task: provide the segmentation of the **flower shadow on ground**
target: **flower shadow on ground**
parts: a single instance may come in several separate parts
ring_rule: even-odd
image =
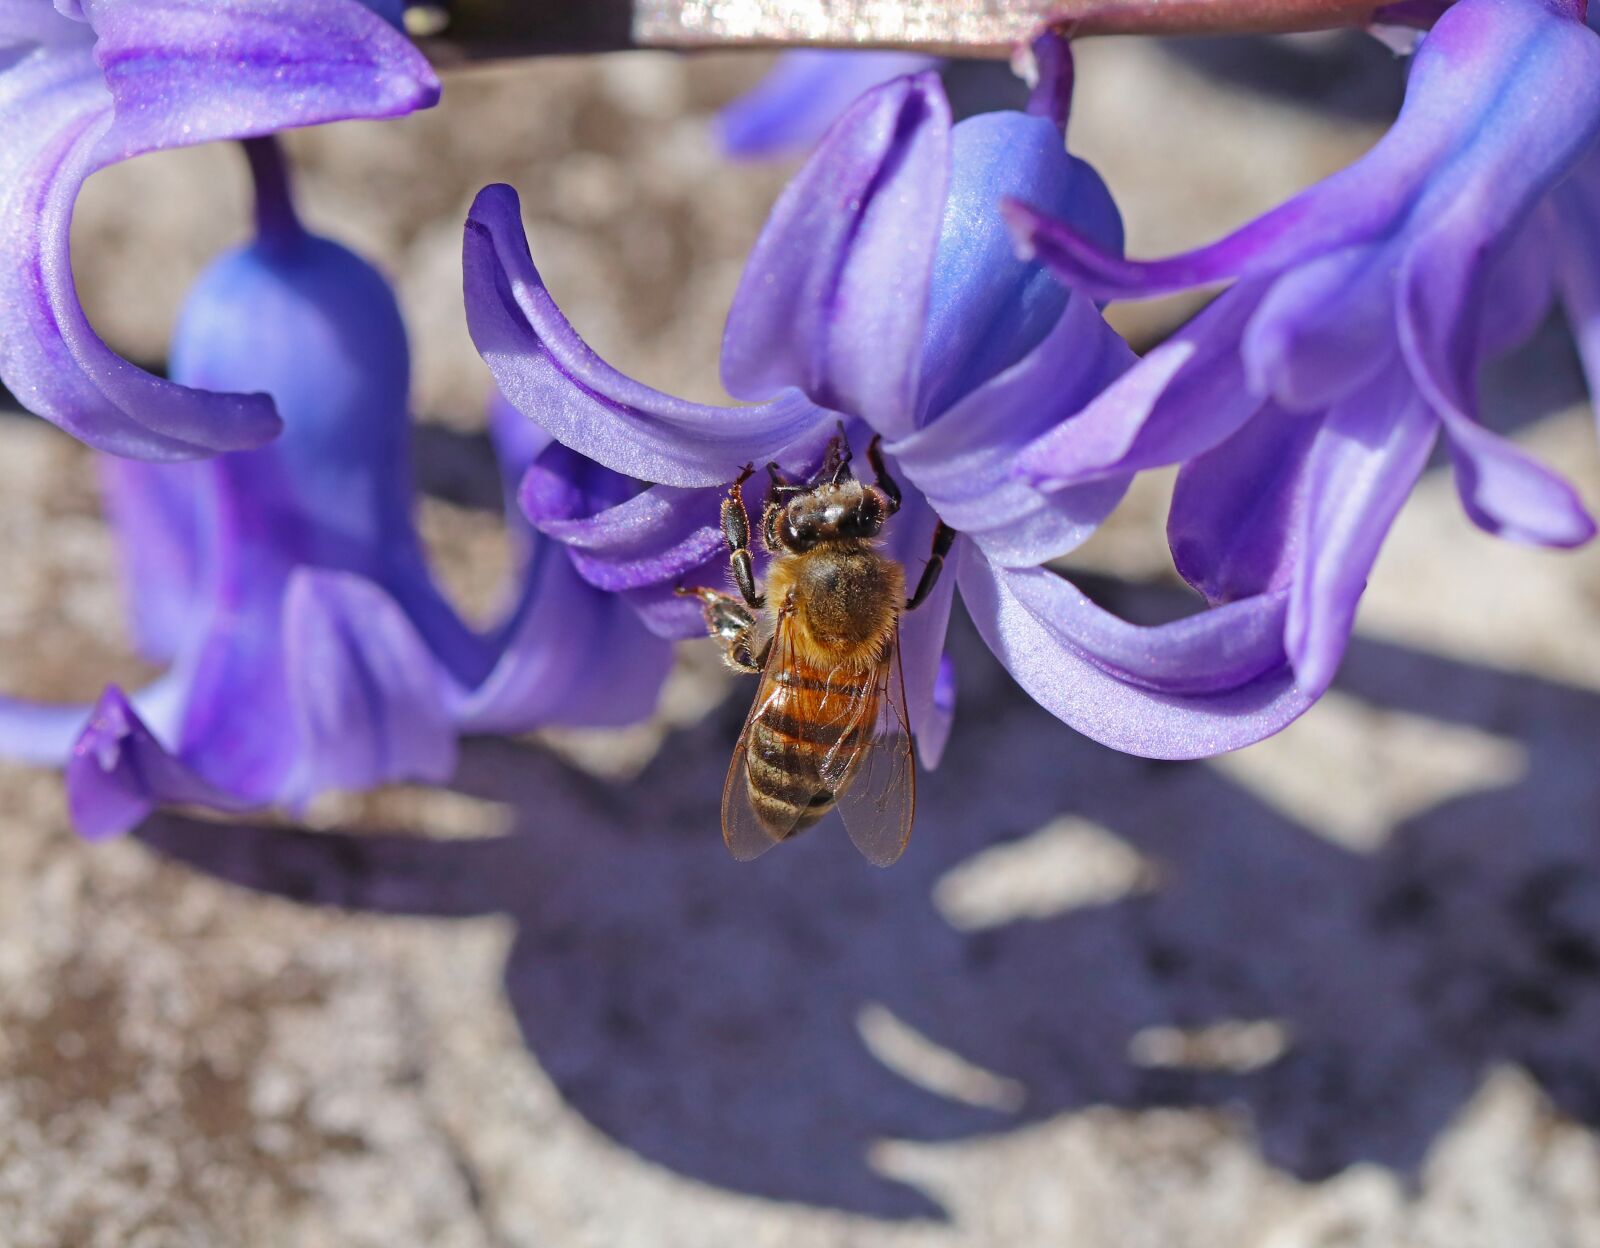
[[[156,849],[220,878],[301,901],[391,914],[451,918],[503,913],[517,925],[505,986],[530,1051],[576,1110],[624,1146],[687,1177],[732,1190],[896,1219],[940,1214],[926,1195],[875,1173],[865,1156],[877,1140],[945,1141],[996,1134],[1087,1107],[1230,1106],[1246,1111],[1268,1160],[1304,1179],[1368,1160],[1410,1175],[1492,1062],[1523,1063],[1562,1110],[1600,1129],[1600,1076],[1591,1049],[1600,1017],[1600,781],[1593,764],[1600,694],[1358,640],[1338,687],[1369,705],[1487,729],[1525,749],[1529,768],[1515,784],[1444,802],[1397,826],[1379,853],[1354,854],[1275,812],[1204,764],[1160,764],[1119,755],[1068,732],[1002,678],[969,689],[946,767],[924,777],[914,847],[894,871],[868,871],[826,824],[787,852],[741,867],[716,842],[716,804],[739,705],[674,738],[636,783],[604,786],[531,749],[486,741],[466,750],[457,789],[515,807],[516,828],[498,840],[453,843],[244,827],[230,833],[174,815],[147,823],[139,835]],[[981,930],[957,930],[931,900],[945,874],[990,846],[1024,837],[1063,814],[1091,820],[1160,866],[1150,891]],[[939,1096],[891,1072],[863,1044],[857,1020],[878,1005],[917,1033],[1026,1089],[1019,1109],[982,1107]],[[1249,1071],[1141,1067],[1129,1053],[1149,1027],[1192,1028],[1232,1019],[1275,1019],[1290,1037],[1283,1055]],[[1165,590],[1109,588],[1119,609],[1160,613],[1172,604]],[[987,668],[968,633],[969,673]]]

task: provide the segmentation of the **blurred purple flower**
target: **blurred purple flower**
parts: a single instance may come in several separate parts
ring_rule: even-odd
[[[1158,628],[1135,627],[1103,611],[1041,563],[1081,544],[1122,496],[1124,478],[1044,494],[1011,473],[1015,454],[1123,372],[1134,358],[1086,297],[1067,293],[1040,266],[1016,260],[997,208],[1003,194],[1046,204],[1112,251],[1121,246],[1121,221],[1097,174],[1065,153],[1060,127],[1070,80],[1064,56],[1049,57],[1037,112],[984,114],[953,127],[938,79],[929,73],[877,87],[850,109],[780,199],[749,261],[728,322],[721,367],[727,389],[756,405],[726,409],[690,403],[656,392],[612,370],[583,343],[557,309],[531,261],[514,191],[500,185],[482,191],[467,222],[465,256],[469,325],[504,394],[557,439],[617,471],[661,484],[591,517],[555,518],[524,494],[534,524],[572,547],[589,582],[627,596],[659,635],[685,637],[703,631],[696,607],[671,594],[676,584],[722,583],[726,566],[717,521],[719,496],[743,465],[775,459],[793,474],[812,469],[841,414],[857,451],[877,432],[906,491],[906,505],[887,529],[888,551],[917,576],[938,518],[961,532],[936,595],[901,623],[911,721],[930,765],[944,744],[953,697],[940,658],[955,585],[988,643],[1028,692],[1078,730],[1124,750],[1172,758],[1216,753],[1269,735],[1305,708],[1282,652],[1283,594],[1269,594]]]
[[[1019,477],[1043,490],[1070,490],[1160,464],[1183,463],[1169,523],[1171,546],[1181,573],[1214,604],[1270,592],[1289,592],[1285,640],[1303,689],[1319,694],[1334,676],[1378,548],[1443,431],[1464,508],[1481,528],[1515,540],[1565,548],[1589,541],[1596,526],[1567,482],[1476,421],[1476,372],[1485,358],[1526,338],[1550,304],[1549,231],[1536,209],[1592,147],[1600,128],[1600,44],[1575,0],[1459,0],[1419,45],[1401,115],[1387,136],[1363,159],[1218,243],[1170,259],[1135,263],[1043,204],[1006,208],[1025,255],[1040,257],[1069,285],[1100,298],[1146,297],[1237,278],[1209,308],[1071,419],[1059,424],[1020,456]]]
[[[79,189],[92,172],[148,152],[347,118],[392,117],[434,104],[440,89],[431,68],[405,38],[358,0],[64,0],[0,0],[0,379],[26,407],[102,451],[148,459],[171,460],[260,445],[277,434],[281,421],[265,395],[192,389],[156,378],[120,358],[97,337],[77,299],[70,263],[70,223]]]
[[[459,731],[520,731],[548,723],[611,725],[648,716],[671,658],[669,645],[649,634],[623,603],[583,582],[562,546],[536,537],[512,510],[519,551],[519,589],[504,621],[486,637],[465,626],[430,579],[412,517],[407,341],[398,308],[382,276],[343,246],[304,232],[294,215],[272,140],[250,143],[259,196],[259,238],[213,263],[187,300],[172,351],[173,375],[189,386],[269,393],[284,416],[286,431],[272,446],[197,463],[159,465],[109,457],[102,462],[109,510],[123,550],[137,641],[146,657],[171,664],[166,676],[131,699],[112,686],[95,707],[0,706],[0,749],[14,757],[66,765],[69,806],[80,832],[94,838],[126,831],[157,805],[196,804],[227,811],[276,803],[294,808],[325,790],[356,790],[399,779],[443,781],[453,769]],[[542,474],[577,493],[612,501],[637,488],[593,466],[578,466],[523,421],[499,417],[495,431],[507,479]]]
[[[725,153],[739,159],[764,159],[808,152],[863,92],[891,79],[938,66],[939,58],[909,53],[838,50],[799,50],[783,53],[760,84],[722,110],[715,122],[716,135]]]

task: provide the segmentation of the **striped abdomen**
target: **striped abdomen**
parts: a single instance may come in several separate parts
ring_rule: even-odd
[[[880,697],[879,673],[875,670],[821,669],[796,663],[770,674],[770,692],[752,720],[747,741],[747,791],[752,810],[766,829],[778,838],[811,826],[833,809],[837,795],[848,786],[863,750],[875,729]]]

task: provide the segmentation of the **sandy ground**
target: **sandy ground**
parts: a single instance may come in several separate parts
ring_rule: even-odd
[[[1075,736],[1016,692],[970,635],[957,635],[963,712],[943,769],[925,778],[916,842],[899,868],[877,874],[825,835],[741,868],[717,844],[714,807],[738,706],[693,647],[654,727],[624,737],[472,745],[449,791],[398,790],[325,804],[312,829],[160,819],[126,842],[89,849],[69,833],[56,776],[10,766],[0,776],[0,1246],[79,1246],[950,1246],[994,1248],[1585,1248],[1600,1242],[1600,553],[1542,555],[1497,544],[1469,527],[1438,469],[1419,489],[1383,556],[1338,690],[1280,738],[1214,763],[1156,764],[1116,755]],[[309,216],[382,260],[397,277],[417,338],[424,520],[443,576],[474,607],[489,603],[505,556],[485,495],[478,413],[486,380],[460,325],[459,221],[478,184],[510,179],[523,191],[536,255],[576,323],[617,362],[666,387],[715,396],[714,347],[739,263],[786,171],[724,166],[706,143],[706,112],[755,77],[758,62],[640,57],[534,66],[450,81],[445,109],[395,127],[341,127],[297,140]],[[1363,150],[1397,79],[1381,58],[1348,65],[1106,45],[1085,55],[1076,141],[1125,201],[1136,251],[1213,235]],[[47,427],[6,418],[0,476],[0,688],[87,698],[107,679],[134,680],[89,455]],[[242,171],[222,149],[142,162],[98,179],[79,223],[79,268],[98,325],[136,357],[157,361],[183,285],[243,225]],[[1498,418],[1600,500],[1600,458],[1565,334],[1555,326],[1489,382]],[[1074,561],[1100,594],[1134,617],[1172,610],[1176,591],[1157,537],[1158,482]],[[1159,308],[1124,322],[1145,339],[1171,321]]]

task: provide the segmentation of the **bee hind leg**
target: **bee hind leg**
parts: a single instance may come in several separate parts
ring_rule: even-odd
[[[919,607],[929,597],[937,582],[957,533],[941,521],[935,530],[930,556],[923,569],[915,590],[903,608],[909,612]]]
[[[725,664],[733,670],[743,673],[760,673],[765,656],[765,647],[757,652],[755,645],[757,619],[748,606],[737,598],[708,588],[679,586],[675,591],[678,595],[695,597],[700,601],[709,636],[721,646]]]

